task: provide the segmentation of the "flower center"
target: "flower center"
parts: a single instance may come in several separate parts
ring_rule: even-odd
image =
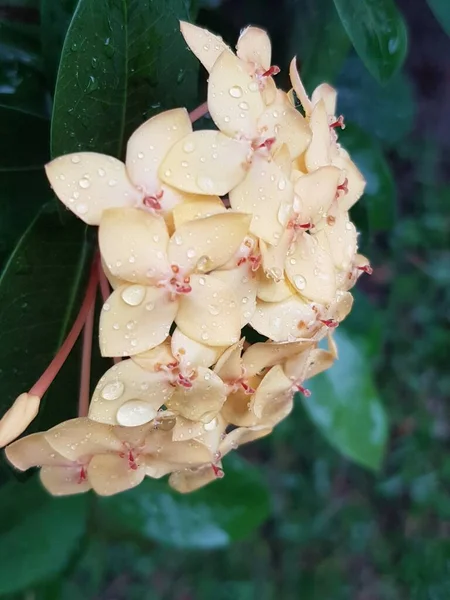
[[[144,197],[143,200],[143,204],[148,208],[153,211],[158,211],[162,209],[160,201],[164,194],[164,190],[162,190],[153,195],[149,195]]]
[[[246,237],[240,247],[237,254],[237,261],[236,265],[240,266],[243,264],[248,263],[251,268],[251,272],[256,272],[259,268],[261,264],[262,260],[262,256],[258,251],[253,239]]]
[[[344,182],[341,184],[337,186],[337,189],[335,199],[337,199],[347,194],[349,190],[348,189],[348,180],[349,179],[345,178]]]
[[[184,273],[182,273],[178,265],[171,265],[170,270],[171,268],[170,274],[165,279],[161,279],[157,284],[157,287],[166,289],[170,294],[173,301],[176,296],[190,293],[193,289],[190,285],[190,277]]]
[[[328,126],[332,129],[341,128],[343,131],[345,128],[344,118],[343,115],[341,115],[337,118],[333,117],[336,119]]]

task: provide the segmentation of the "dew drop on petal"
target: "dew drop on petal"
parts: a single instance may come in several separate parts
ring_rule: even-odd
[[[249,106],[247,102],[243,102],[239,103],[239,108],[243,110],[248,110],[249,108]]]
[[[90,187],[90,181],[86,178],[81,178],[78,183],[81,188],[86,189]]]
[[[113,179],[112,179],[108,181],[108,185],[111,187],[113,187],[117,184],[117,180]]]
[[[253,81],[248,84],[248,88],[251,92],[255,92],[259,90],[259,87],[257,82]]]
[[[211,178],[209,177],[200,175],[197,179],[197,183],[200,188],[204,191],[207,192],[211,192],[214,186],[214,184]]]
[[[306,286],[306,281],[304,277],[300,275],[296,275],[293,280],[296,287],[300,290],[304,290]]]
[[[186,142],[183,146],[183,148],[184,152],[189,153],[193,152],[195,149],[195,144],[191,142]]]
[[[83,203],[80,203],[75,206],[75,210],[79,215],[83,215],[87,213],[88,211],[88,207],[87,205]]]
[[[213,418],[210,422],[204,424],[203,427],[206,431],[212,431],[217,428],[218,424],[218,420],[217,418]]]
[[[71,159],[71,161],[73,164],[77,164],[79,163],[81,159],[80,159],[79,155],[73,155]]]
[[[124,383],[120,381],[116,381],[106,384],[102,389],[100,394],[103,399],[108,400],[116,400],[120,398],[123,394],[125,389]]]
[[[139,159],[143,159],[144,157],[144,153],[142,152],[138,152],[137,156],[138,156]]]
[[[209,305],[208,306],[208,311],[211,315],[216,316],[220,314],[220,308],[216,305],[211,304]]]
[[[104,169],[100,168],[99,168],[97,172],[100,177],[104,177],[106,173]]]
[[[241,87],[239,86],[232,86],[229,90],[229,94],[234,98],[239,98],[241,97],[243,92]]]
[[[155,304],[152,302],[148,302],[147,304],[146,302],[145,308],[147,311],[151,311],[155,308]]]
[[[191,258],[195,257],[196,253],[196,250],[193,248],[189,248],[187,251],[187,257],[189,258]]]
[[[142,303],[146,291],[144,286],[138,285],[131,285],[126,288],[122,291],[121,296],[125,303],[129,304],[131,306],[137,306]]]
[[[110,309],[110,304],[108,303],[104,303],[104,304],[102,308],[105,312],[109,311]]]
[[[130,400],[122,405],[117,412],[116,417],[119,424],[126,427],[130,427],[142,425],[149,422],[155,417],[157,413],[150,404],[139,400]]]
[[[171,170],[167,169],[169,170],[166,170],[164,174],[166,177],[170,177],[172,174]]]
[[[204,332],[201,334],[201,338],[203,341],[207,341],[209,338],[209,337],[208,333]]]

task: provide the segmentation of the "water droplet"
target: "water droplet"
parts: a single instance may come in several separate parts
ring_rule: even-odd
[[[132,264],[135,263],[135,259],[136,260],[134,256],[130,256],[128,260],[130,261],[128,262]]]
[[[143,159],[144,157],[144,153],[142,152],[138,152],[137,156],[139,159]]]
[[[146,302],[145,308],[147,311],[151,311],[155,308],[155,304],[152,302],[148,302],[147,304]]]
[[[138,343],[136,339],[132,339],[130,342],[131,346],[133,347],[137,346],[137,342]],[[126,356],[126,353],[125,354]]]
[[[145,296],[146,291],[144,286],[140,285],[131,285],[124,289],[121,294],[122,299],[130,306],[137,306],[142,303]]]
[[[191,142],[186,142],[183,146],[183,148],[184,152],[189,153],[193,152],[195,149],[195,144]]]
[[[108,303],[104,303],[103,308],[104,311],[106,312],[110,310],[110,304]]]
[[[228,123],[230,122],[230,118],[229,116],[225,116],[224,119],[225,122]]]
[[[251,92],[255,92],[259,90],[259,87],[257,82],[253,81],[252,82],[248,84],[248,88]]]
[[[88,211],[88,207],[87,205],[83,203],[80,203],[75,206],[75,212],[76,210],[77,214],[82,215],[86,214]]]
[[[203,427],[206,431],[212,431],[217,428],[217,427],[219,423],[217,418],[213,418],[210,422],[204,424]]]
[[[123,395],[125,388],[124,384],[120,381],[117,381],[106,384],[101,391],[101,397],[106,400],[117,400]]]
[[[113,329],[116,330],[116,331],[120,329],[120,325],[118,323],[114,323],[113,325]]]
[[[187,257],[190,258],[194,258],[196,254],[196,250],[193,248],[189,248],[187,251]]]
[[[203,285],[201,286],[205,285],[206,281],[205,278],[201,277],[200,277],[198,281],[199,285]]]
[[[216,316],[220,314],[220,309],[217,305],[213,305],[211,303],[208,307],[208,311],[211,315]]]
[[[183,161],[182,160],[181,165],[183,168],[187,168],[189,164],[187,161]]]
[[[113,187],[117,184],[117,180],[113,179],[112,179],[108,181],[108,185],[111,187]]]
[[[197,183],[198,185],[203,191],[208,192],[212,192],[212,191],[214,187],[214,183],[213,181],[210,177],[201,175],[197,177]]]
[[[149,422],[157,416],[157,411],[147,402],[135,399],[137,400],[130,400],[122,405],[117,412],[116,417],[117,420],[120,425],[128,427],[139,426]]]
[[[75,154],[75,155],[72,156],[71,161],[73,164],[77,164],[79,163],[81,159],[80,160],[80,156]]]
[[[78,183],[81,188],[86,189],[90,187],[90,181],[86,178],[81,178]]]
[[[209,338],[209,334],[205,332],[204,331],[201,335],[201,339],[204,341],[207,341]]]
[[[99,168],[97,172],[100,177],[104,177],[106,173],[104,169],[100,168]]]
[[[183,239],[179,234],[175,234],[173,237],[174,243],[178,246],[182,245],[183,243]]]
[[[249,106],[247,102],[242,102],[240,103],[239,104],[239,108],[241,108],[243,110],[248,110],[249,108]]]
[[[296,259],[292,258],[289,260],[289,262],[291,265],[295,265],[296,263]]]
[[[280,190],[284,190],[286,187],[286,180],[284,179],[280,179],[278,183],[278,189]]]
[[[129,321],[126,326],[128,330],[132,330],[135,326],[136,322],[134,321]]]
[[[166,177],[170,177],[172,174],[171,170],[167,169],[169,170],[166,170],[164,174]]]
[[[239,86],[234,86],[229,89],[229,94],[234,98],[240,98],[242,95],[242,88]]]
[[[295,286],[300,290],[304,290],[306,286],[306,281],[304,277],[300,275],[296,275],[293,279]]]

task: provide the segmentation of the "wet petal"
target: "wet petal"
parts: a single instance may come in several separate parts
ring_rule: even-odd
[[[0,448],[5,446],[21,435],[38,414],[41,398],[38,396],[26,393],[23,393],[18,396],[12,405],[3,416],[0,421]]]
[[[273,158],[274,162],[278,165],[284,174],[288,177],[290,177],[292,169],[292,160],[287,144],[282,144],[274,153]]]
[[[160,191],[160,181],[157,174],[159,166],[169,149],[177,142],[193,131],[187,110],[183,108],[177,108],[160,113],[145,122],[130,136],[127,144],[126,165],[129,177],[135,186],[144,191],[144,195],[154,195]]]
[[[342,172],[338,168],[331,166],[324,166],[311,173],[301,176],[296,180],[294,188],[296,193],[300,200],[300,217],[303,223],[317,223],[327,212],[336,197],[337,189]]]
[[[161,365],[167,365],[174,362],[176,360],[171,350],[171,342],[169,337],[166,340],[154,348],[145,352],[140,353],[132,357],[132,360],[136,363],[143,369],[152,372],[159,370]]]
[[[307,94],[298,72],[297,65],[297,61],[295,56],[291,62],[289,72],[291,83],[298,98],[304,110],[306,116],[310,115],[313,109],[313,106]]]
[[[162,163],[158,174],[164,182],[183,191],[195,194],[224,196],[245,177],[248,166],[247,159],[251,151],[250,142],[235,140],[219,132],[211,130],[195,131],[173,146]]]
[[[136,465],[136,468],[131,468],[126,458],[118,455],[99,455],[93,457],[88,466],[87,471],[88,479],[94,490],[99,496],[109,496],[135,487],[141,483],[145,475],[145,467]]]
[[[334,210],[329,213],[328,218],[321,228],[314,236],[324,251],[332,257],[333,262],[337,269],[343,270],[347,271],[353,262],[357,251],[357,233],[355,227],[349,218],[349,215],[339,210]]]
[[[154,419],[159,409],[173,392],[173,388],[169,384],[167,374],[160,372],[153,372],[147,371],[130,359],[119,362],[107,371],[101,379],[93,394],[89,410],[89,418],[100,422],[114,425],[133,426],[141,425]]]
[[[308,171],[314,171],[320,167],[330,165],[331,163],[331,139],[327,113],[323,99],[315,105],[310,118],[309,125],[312,132],[312,139],[310,144],[305,153],[305,163]]]
[[[311,100],[313,106],[315,106],[319,101],[323,100],[326,110],[327,114],[332,118],[336,113],[337,91],[333,87],[326,83],[322,83],[315,89],[312,95]]]
[[[228,289],[232,289],[240,308],[241,318],[241,328],[245,326],[251,318],[256,308],[256,303],[257,279],[255,274],[245,263],[233,269],[218,271],[214,271],[214,277],[218,279],[228,286]]]
[[[302,354],[293,357],[287,360],[284,366],[284,371],[287,377],[293,381],[300,383],[310,378],[331,367],[334,361],[334,357],[331,352],[321,349],[311,349]]]
[[[242,338],[241,340],[227,349],[220,358],[214,368],[214,372],[225,382],[233,382],[241,378],[242,374],[242,368],[241,357],[244,341]]]
[[[122,443],[114,434],[113,429],[109,426],[102,423],[95,422],[87,418],[76,418],[64,422],[54,427],[44,434],[46,440],[54,450],[66,458],[72,461],[76,461],[82,458],[101,453],[116,452],[122,450]]]
[[[366,182],[363,176],[354,163],[347,154],[341,147],[338,155],[333,158],[333,165],[341,169],[347,179],[347,193],[343,195],[339,198],[339,208],[343,211],[348,211],[358,200],[362,195],[365,188]]]
[[[293,291],[286,280],[282,279],[277,281],[271,277],[269,277],[262,271],[260,270],[258,280],[257,297],[264,302],[280,302],[287,299],[293,295]]]
[[[199,489],[217,479],[217,477],[210,463],[197,469],[185,469],[181,471],[177,471],[171,474],[168,481],[170,487],[181,493],[188,493]]]
[[[277,281],[284,279],[284,267],[287,253],[293,239],[294,231],[288,228],[283,233],[277,245],[266,244],[264,241],[260,241],[260,249],[261,253],[263,270],[266,275]]]
[[[192,339],[213,346],[228,346],[238,341],[240,334],[240,325],[241,319],[240,308],[234,291],[221,281],[210,275],[197,275],[193,274],[190,280],[192,291],[181,298],[180,304],[176,318],[176,323],[183,333]]]
[[[292,106],[284,92],[278,90],[276,100],[266,108],[265,111],[258,120],[258,127],[265,132],[265,136],[270,137],[275,137],[274,150],[280,147],[285,143],[293,160],[304,152],[311,140],[312,134],[309,126],[303,115]]]
[[[245,392],[242,388],[236,392],[229,395],[222,409],[221,414],[227,422],[240,427],[248,427],[258,425],[259,419],[252,409],[251,406],[251,396],[245,393]],[[253,377],[248,380],[248,384],[255,390],[261,382],[261,377]]]
[[[334,265],[330,254],[321,247],[313,237],[306,233],[302,233],[291,246],[285,265],[285,271],[291,283],[298,293],[308,299],[317,302],[327,304],[333,300],[336,290],[336,282]]]
[[[192,339],[187,336],[177,327],[172,335],[171,342],[172,353],[183,365],[190,366],[198,366],[209,367],[214,364],[226,348],[220,347],[215,347],[206,345]]]
[[[265,368],[274,366],[283,362],[288,358],[292,356],[297,355],[315,343],[310,340],[302,340],[302,341],[287,343],[276,343],[272,342],[256,343],[250,346],[244,353],[242,361],[246,371],[247,375],[251,376],[260,372]]]
[[[270,39],[266,31],[257,27],[249,26],[242,31],[239,37],[236,48],[238,57],[244,61],[250,63],[256,68],[261,68],[267,71],[271,65],[271,44]]]
[[[199,261],[206,261],[208,271],[214,270],[225,264],[237,251],[249,228],[251,218],[248,214],[228,212],[223,213],[187,222],[180,226],[171,237],[168,248],[168,255],[171,264],[175,264],[189,272],[194,270]]]
[[[279,303],[274,303],[258,302],[255,312],[250,322],[251,326],[263,335],[276,342],[294,341],[300,338],[309,338],[315,331],[316,315],[311,306],[300,298],[295,296]]]
[[[180,30],[188,46],[207,70],[210,72],[214,64],[221,54],[226,50],[231,51],[221,38],[204,29],[184,21],[180,21]]]
[[[129,209],[114,209],[105,211],[100,222],[99,233],[99,244],[101,253],[109,271],[114,276],[129,282],[147,284],[158,281],[169,269],[166,251],[169,240],[166,224],[162,218],[141,210],[127,208]]]
[[[73,462],[56,453],[54,449],[47,441],[44,433],[35,433],[18,440],[6,447],[5,452],[7,458],[17,470],[24,471],[32,467],[45,465],[54,466],[70,466]]]
[[[81,467],[77,465],[71,467],[51,466],[45,466],[40,469],[40,479],[44,487],[54,496],[63,496],[84,493],[92,488],[87,478],[81,475]]]
[[[240,184],[230,191],[229,197],[231,206],[234,210],[252,215],[250,229],[251,233],[274,245],[278,243],[283,233],[286,224],[292,212],[293,194],[293,186],[281,169],[274,161],[269,161],[256,153],[247,176]]]
[[[104,273],[110,285],[113,290],[122,285],[127,285],[127,282],[119,278],[114,276],[109,270],[102,257],[101,261],[101,265]]]
[[[171,398],[167,400],[166,405],[170,410],[192,421],[200,421],[207,423],[213,419],[220,410],[226,398],[226,387],[220,378],[212,371],[203,367],[197,367],[197,377],[193,380],[191,389],[180,386],[176,388]]]
[[[269,435],[272,431],[272,427],[257,426],[252,427],[240,427],[228,433],[220,446],[220,451],[223,457],[232,450],[236,449],[241,445],[248,443]]]
[[[99,334],[102,356],[132,356],[155,347],[167,338],[178,308],[178,299],[171,300],[167,292],[163,289],[138,285],[123,286],[114,291],[103,307],[100,317],[100,325]]]
[[[46,165],[46,174],[55,193],[64,204],[81,219],[91,225],[98,225],[104,210],[117,207],[131,207],[139,204],[143,196],[132,184],[128,177],[124,164],[115,158],[101,154],[89,152],[70,154],[57,158]]]
[[[225,207],[221,199],[217,196],[186,195],[187,201],[177,205],[173,211],[173,219],[175,228],[178,228],[185,223],[192,220],[211,216],[216,214],[225,213],[227,209]]]
[[[212,68],[208,82],[208,106],[210,114],[216,125],[223,133],[231,137],[240,135],[250,139],[257,137],[258,129],[257,125],[258,119],[264,110],[265,106],[258,84],[246,68],[246,64],[230,52],[224,51],[217,60]]]
[[[185,418],[180,415],[177,415],[175,425],[172,431],[172,437],[173,441],[178,441],[189,440],[194,438],[202,434],[204,430],[204,423],[198,421],[194,421]]]
[[[145,451],[147,464],[151,464],[153,457],[159,462],[172,465],[172,470],[180,469],[186,467],[193,467],[212,461],[211,451],[204,445],[194,440],[172,442],[172,431],[162,432],[155,429],[146,439]]]
[[[350,292],[342,291],[338,291],[335,299],[328,309],[326,313],[325,318],[330,318],[335,320],[341,322],[347,317],[351,310],[353,303],[353,297]]]
[[[262,420],[260,423],[266,426],[272,426],[287,415],[293,407],[289,405],[291,395],[292,382],[285,374],[282,367],[279,364],[270,369],[261,382],[252,398],[252,402],[251,406],[253,411],[258,418]],[[272,406],[275,402],[280,403],[288,411],[282,410],[282,416],[276,411],[274,411]],[[287,406],[285,406],[284,400],[288,400]]]

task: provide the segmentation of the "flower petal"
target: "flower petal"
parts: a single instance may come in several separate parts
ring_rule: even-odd
[[[303,223],[311,223],[315,224],[324,217],[336,197],[337,189],[342,172],[338,168],[331,166],[325,166],[319,168],[311,173],[299,177],[295,183],[294,189],[300,200],[300,217]]]
[[[150,350],[137,354],[132,357],[132,360],[142,368],[150,372],[155,372],[160,370],[161,365],[167,365],[175,361],[173,353],[172,355],[170,338],[167,338],[165,341]]]
[[[135,487],[141,483],[145,476],[145,467],[136,465],[137,468],[131,468],[126,458],[123,458],[116,454],[109,455],[98,455],[93,457],[88,465],[87,472],[88,479],[94,490],[99,496],[109,496]]]
[[[172,411],[192,421],[200,421],[207,423],[213,419],[220,410],[226,398],[226,387],[218,375],[209,369],[202,367],[197,367],[197,377],[193,380],[193,384],[191,388],[177,387],[170,399],[166,400],[166,406]]]
[[[120,287],[112,293],[101,312],[99,334],[102,356],[131,356],[155,347],[167,338],[178,308],[178,300],[170,300],[167,292],[163,289],[137,285]]]
[[[262,260],[263,273],[277,281],[284,279],[284,268],[286,256],[294,236],[294,230],[287,228],[283,233],[276,246],[275,245],[267,244],[264,241],[260,240],[260,248]]]
[[[269,435],[272,431],[272,427],[256,426],[251,427],[240,427],[227,434],[220,446],[220,451],[223,456],[236,449],[241,445],[248,443]]]
[[[278,280],[279,281],[265,275],[264,271],[261,270],[259,273],[257,293],[257,298],[265,302],[280,302],[287,299],[293,295],[293,291],[286,280],[282,279]]]
[[[292,410],[292,406],[290,402],[291,398],[292,381],[286,376],[281,365],[276,365],[269,370],[262,380],[255,393],[252,398],[251,408],[260,421],[260,424],[267,426],[273,426],[285,417]]]
[[[293,160],[305,151],[312,138],[312,134],[309,126],[303,115],[292,106],[284,92],[278,89],[275,101],[268,106],[258,120],[258,127],[265,132],[265,136],[276,138],[273,147],[274,151],[285,143]]]
[[[177,108],[160,113],[147,120],[132,134],[128,141],[126,156],[126,166],[130,180],[147,195],[152,196],[160,191],[161,185],[157,174],[159,166],[166,154],[174,144],[192,132],[192,127],[187,110],[183,108]]]
[[[172,437],[173,441],[180,441],[192,439],[202,434],[204,430],[204,423],[198,421],[194,421],[185,418],[180,415],[177,415],[175,425],[172,431]]]
[[[264,157],[256,153],[253,159],[252,164],[246,178],[229,193],[230,205],[235,210],[253,215],[249,232],[261,238],[268,243],[275,245],[279,242],[292,211],[293,195],[293,186],[281,169],[274,161],[269,161]]]
[[[187,195],[187,201],[177,205],[173,210],[173,218],[175,229],[178,228],[185,223],[192,220],[211,216],[216,214],[225,213],[227,209],[225,207],[221,199],[217,196]]]
[[[299,294],[313,301],[326,304],[330,303],[334,298],[336,291],[336,282],[334,265],[330,254],[322,248],[312,236],[307,233],[302,233],[291,246],[285,265],[286,273],[290,281]]]
[[[202,466],[197,469],[185,469],[181,471],[177,471],[171,474],[168,481],[170,487],[181,493],[188,493],[199,489],[217,479],[217,477],[210,463],[209,465]]]
[[[240,308],[234,291],[221,281],[211,275],[194,275],[190,277],[191,293],[184,295],[180,300],[180,304],[175,321],[177,325],[185,335],[197,341],[213,346],[228,346],[238,341],[240,334],[240,325],[241,319]]]
[[[332,257],[333,262],[337,269],[347,271],[354,261],[357,250],[357,233],[355,227],[351,221],[347,212],[343,212],[339,210],[334,210],[329,213],[328,218],[320,229],[314,236],[323,250]]]
[[[188,337],[177,327],[172,334],[171,341],[172,354],[179,360],[182,365],[191,366],[198,366],[209,367],[214,364],[226,348],[209,346],[198,342]]]
[[[174,145],[166,156],[159,170],[159,175],[164,182],[176,188],[189,193],[207,195],[225,195],[245,177],[248,166],[247,159],[251,151],[250,142],[233,139],[219,132],[211,130],[203,130],[194,132]]]
[[[48,163],[45,168],[47,176],[55,193],[62,202],[80,218],[88,224],[98,226],[104,210],[117,207],[131,207],[139,204],[143,196],[132,184],[128,177],[124,164],[115,158],[101,154],[89,152],[64,155]]]
[[[119,362],[108,370],[101,379],[93,394],[89,410],[89,418],[95,421],[114,425],[131,426],[141,425],[154,419],[159,409],[173,392],[166,374],[162,372],[151,372],[144,369],[130,359]]]
[[[300,338],[309,338],[315,331],[316,315],[311,306],[300,298],[294,296],[280,303],[274,303],[258,302],[255,312],[250,322],[251,326],[263,335],[276,342],[294,341]]]
[[[43,434],[46,440],[54,450],[69,460],[76,461],[82,458],[101,453],[116,452],[121,451],[122,447],[122,443],[114,434],[112,427],[104,424],[93,421],[85,417],[73,419],[63,422]]]
[[[317,348],[317,349],[308,350],[304,353],[293,357],[287,360],[284,366],[284,371],[287,377],[293,381],[301,383],[306,380],[330,368],[334,362],[334,357],[332,352]]]
[[[256,343],[250,346],[245,352],[242,358],[243,365],[248,376],[252,376],[260,373],[263,369],[280,364],[290,357],[299,354],[311,346],[314,342],[307,339],[296,342],[286,343],[276,343],[272,342]]]
[[[63,496],[83,493],[91,489],[90,481],[81,475],[82,471],[80,465],[75,465],[71,467],[51,466],[45,466],[40,469],[40,479],[44,487],[54,496]]]
[[[16,441],[5,448],[5,453],[7,458],[17,470],[24,471],[32,467],[45,465],[54,466],[71,466],[73,462],[56,453],[53,447],[47,441],[44,433],[34,433]]]
[[[311,102],[314,107],[319,101],[323,100],[327,113],[330,117],[334,117],[336,113],[337,91],[333,87],[326,83],[323,83],[316,87],[311,97]]]
[[[228,289],[232,289],[237,300],[241,315],[241,328],[245,326],[251,318],[256,308],[256,294],[258,282],[255,273],[251,271],[247,263],[243,264],[233,269],[217,271],[214,272],[214,277],[218,279],[228,286]]]
[[[221,356],[214,368],[214,372],[225,382],[233,382],[241,378],[243,374],[242,369],[241,356],[243,347],[244,339],[242,339],[228,348]]]
[[[259,421],[258,417],[251,408],[251,397],[242,389],[239,390],[229,395],[222,409],[221,414],[227,422],[240,427],[248,427],[257,425]],[[257,388],[261,381],[261,377],[255,377],[255,376],[247,380],[248,385],[254,389]]]
[[[26,393],[21,393],[0,420],[0,448],[5,446],[21,435],[38,414],[41,398],[38,396]]]
[[[196,26],[190,23],[184,21],[180,21],[180,30],[188,46],[207,70],[210,71],[218,58],[225,50],[231,51],[221,38],[211,33],[207,30]]]
[[[339,208],[343,211],[348,211],[358,200],[362,195],[365,188],[366,182],[363,176],[349,156],[343,148],[340,148],[337,156],[333,157],[333,164],[343,171],[347,180],[347,193],[339,198]]]
[[[263,68],[266,72],[271,65],[271,44],[270,39],[266,31],[257,27],[249,26],[242,31],[239,37],[236,48],[238,57],[242,60],[251,64],[256,69]]]
[[[99,244],[101,253],[109,271],[112,275],[128,282],[148,284],[155,282],[168,272],[169,266],[166,251],[169,240],[166,224],[162,218],[141,210],[127,208],[129,209],[112,209],[104,212],[99,226]]]
[[[291,83],[298,98],[304,110],[306,116],[310,115],[313,109],[313,106],[307,94],[298,72],[297,65],[297,61],[295,56],[291,62],[289,72]]]
[[[220,131],[232,138],[239,135],[251,140],[258,136],[258,119],[265,109],[265,105],[257,82],[249,73],[244,62],[228,51],[224,51],[217,60],[212,68],[208,82],[208,106],[211,117]]]
[[[236,213],[228,212],[186,222],[177,229],[169,241],[168,254],[170,263],[174,264],[187,271],[193,271],[199,261],[206,261],[208,271],[214,270],[222,266],[236,253],[248,230],[251,218],[248,214]]]
[[[308,171],[314,171],[320,167],[330,165],[331,163],[331,138],[327,112],[323,100],[321,100],[315,106],[311,114],[309,125],[312,132],[312,137],[311,142],[305,153],[305,163]]]
[[[172,465],[173,470],[177,470],[186,467],[194,467],[212,461],[211,451],[204,445],[195,440],[181,441],[172,441],[172,431],[163,432],[158,430],[154,430],[147,436],[144,450],[146,457],[147,464],[151,464],[153,459],[159,462]]]

